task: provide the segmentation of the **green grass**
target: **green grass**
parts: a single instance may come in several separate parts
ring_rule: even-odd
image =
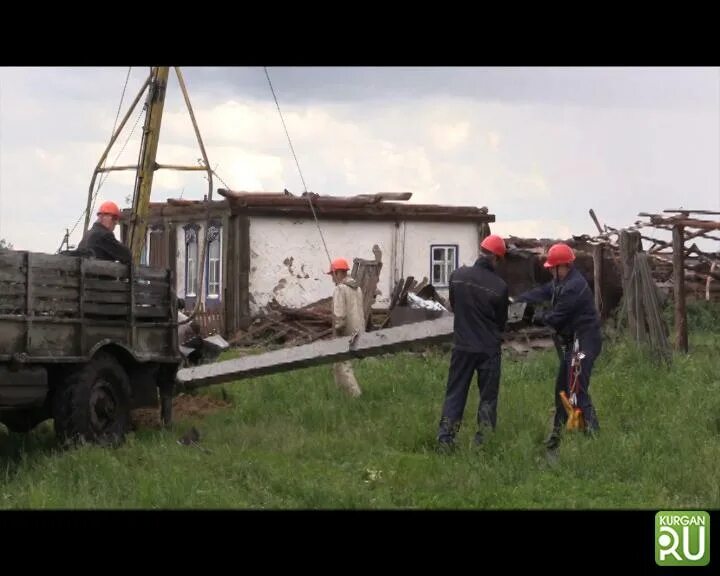
[[[524,359],[504,357],[497,430],[482,449],[472,447],[478,388],[472,387],[456,454],[445,456],[434,453],[435,437],[446,381],[449,355],[440,353],[423,355],[400,354],[355,362],[356,374],[365,394],[356,401],[345,398],[334,386],[329,365],[235,383],[225,387],[234,405],[200,420],[178,422],[172,431],[140,430],[116,450],[88,446],[60,452],[55,445],[51,422],[45,422],[29,435],[10,435],[0,427],[0,508],[396,508],[567,509],[584,508],[701,509],[720,508],[720,334],[693,332],[691,355],[676,358],[670,368],[654,365],[623,341],[607,345],[596,366],[591,390],[603,431],[595,441],[575,434],[564,439],[556,466],[546,463],[541,442],[549,430],[557,358],[552,350]],[[200,430],[206,452],[175,442],[193,424]],[[219,386],[203,392],[219,397]]]

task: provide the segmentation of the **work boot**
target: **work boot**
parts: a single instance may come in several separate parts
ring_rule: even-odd
[[[494,430],[491,424],[484,422],[479,423],[477,431],[474,437],[474,443],[476,446],[480,446],[484,444],[489,433],[491,434]]]
[[[586,427],[585,428],[585,434],[587,437],[596,438],[600,430],[599,424],[594,406],[590,406],[584,415]]]
[[[591,426],[586,426],[584,433],[587,438],[596,439],[599,435],[600,430],[596,423],[595,425]]]
[[[561,429],[557,428],[554,428],[544,442],[546,450],[551,451],[557,451],[559,447],[561,438]]]
[[[455,442],[451,440],[438,440],[436,447],[437,454],[448,455],[454,453],[456,446]]]

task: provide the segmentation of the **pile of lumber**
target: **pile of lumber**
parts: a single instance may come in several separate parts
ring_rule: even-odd
[[[310,343],[318,340],[332,337],[332,325],[331,298],[327,298],[300,308],[292,308],[283,306],[274,301],[268,305],[266,314],[254,320],[247,330],[239,331],[230,341],[231,345],[242,347],[253,346],[270,347],[278,345],[285,346],[293,346]]]

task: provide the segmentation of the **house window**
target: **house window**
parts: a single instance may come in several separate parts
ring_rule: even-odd
[[[458,245],[431,245],[431,279],[433,285],[437,287],[448,287],[450,274],[457,268],[458,256]]]
[[[222,243],[221,226],[218,224],[211,224],[208,231],[208,252],[207,275],[207,298],[220,299],[221,283]]]
[[[198,231],[199,227],[196,225],[189,225],[185,227],[185,246],[186,250],[185,265],[185,295],[189,297],[196,297],[197,277],[198,247]]]

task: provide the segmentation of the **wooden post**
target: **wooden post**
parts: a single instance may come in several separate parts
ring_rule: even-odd
[[[238,224],[239,225],[237,243],[238,255],[238,265],[239,281],[238,288],[240,327],[245,329],[249,325],[250,319],[250,277],[251,259],[250,254],[251,250],[250,241],[250,219],[248,215],[239,215]]]
[[[675,346],[676,350],[688,353],[687,317],[686,310],[685,285],[684,276],[684,230],[682,225],[677,225],[673,227],[673,277],[675,308],[675,325],[676,337]]]
[[[177,293],[177,281],[178,277],[177,272],[177,261],[178,257],[177,250],[177,227],[175,223],[171,221],[165,221],[164,224],[166,237],[167,265],[171,272],[171,276],[175,285],[175,289]]]
[[[599,244],[594,247],[593,251],[594,277],[594,292],[595,304],[598,314],[602,319],[602,310],[603,260],[603,244]]]
[[[625,299],[629,329],[634,339],[638,333],[638,317],[634,286],[632,280],[635,254],[639,243],[639,236],[637,232],[631,232],[627,230],[622,230],[620,234],[620,254],[622,266],[622,273],[623,295]]]

